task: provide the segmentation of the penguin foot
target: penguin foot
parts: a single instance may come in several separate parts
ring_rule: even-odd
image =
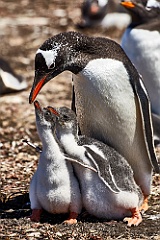
[[[30,217],[31,221],[35,222],[39,222],[40,221],[40,217],[42,212],[42,209],[33,209],[32,211],[32,215]]]
[[[149,207],[148,202],[148,196],[144,196],[144,200],[142,204],[139,209],[139,210],[142,214],[146,211],[147,211]]]
[[[78,214],[74,212],[70,212],[69,218],[63,222],[69,225],[74,224],[78,223],[77,222],[77,219],[76,219],[78,215]]]
[[[142,217],[138,208],[132,208],[134,209],[130,209],[131,213],[132,213],[132,217],[127,217],[122,220],[125,222],[127,222],[127,226],[131,227],[133,225],[134,226],[138,226],[142,221]]]

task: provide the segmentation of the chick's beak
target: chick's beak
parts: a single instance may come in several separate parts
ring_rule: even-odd
[[[38,94],[45,83],[46,81],[46,77],[48,76],[43,76],[45,77],[41,78],[37,83],[35,79],[34,82],[34,83],[31,90],[29,98],[29,102],[30,104],[33,103],[33,102]]]
[[[50,112],[58,117],[60,117],[60,114],[52,107],[48,106],[47,108]]]
[[[35,109],[39,109],[38,110],[42,111],[40,104],[38,101],[35,101],[34,103]]]
[[[129,1],[123,1],[122,0],[121,5],[127,8],[134,8],[135,6],[135,4],[133,2]]]

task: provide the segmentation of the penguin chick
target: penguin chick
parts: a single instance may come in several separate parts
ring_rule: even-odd
[[[73,72],[73,94],[72,109],[75,110],[81,133],[85,135],[99,140],[110,145],[120,153],[126,159],[133,169],[135,181],[141,188],[147,201],[151,189],[152,173],[153,167],[158,174],[159,169],[153,145],[153,138],[150,105],[149,98],[141,77],[119,44],[110,39],[98,37],[89,37],[77,32],[64,32],[50,38],[43,43],[36,53],[35,62],[35,77],[29,99],[29,102],[32,103],[43,86],[50,80],[66,70]]]
[[[42,210],[43,208],[50,213],[56,214],[65,213],[69,213],[69,218],[65,222],[69,224],[72,224],[77,222],[76,218],[81,211],[81,196],[78,182],[73,172],[73,169],[70,162],[66,162],[66,158],[62,150],[59,146],[56,138],[54,133],[55,125],[55,117],[51,116],[50,112],[45,109],[42,110],[40,104],[35,100],[34,107],[35,105],[36,124],[38,133],[43,145],[43,149],[39,159],[39,163],[37,169],[32,178],[30,185],[29,195],[31,203],[32,214],[30,218],[33,221],[39,221]]]
[[[72,162],[74,169],[80,184],[83,206],[89,213],[99,218],[112,219],[123,219],[128,222],[128,226],[137,225],[142,221],[142,218],[139,209],[143,201],[143,195],[140,189],[136,184],[133,177],[133,171],[127,162],[117,151],[101,142],[84,136],[78,136],[78,126],[75,113],[67,107],[63,107],[56,110],[51,107],[46,108],[57,115],[56,128],[56,132],[59,140],[68,154],[77,159],[80,159],[84,164],[89,165],[97,170],[97,172],[93,171],[88,168],[84,168],[75,162]]]

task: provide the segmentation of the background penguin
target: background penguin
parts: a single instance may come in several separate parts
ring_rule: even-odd
[[[81,20],[77,25],[77,27],[82,28],[88,28],[92,27],[99,26],[106,28],[114,27],[124,29],[122,28],[126,28],[130,21],[131,20],[129,14],[124,11],[124,8],[120,5],[118,0],[85,0],[82,5],[81,10]]]
[[[128,222],[128,226],[137,225],[142,221],[142,218],[138,208],[139,208],[143,201],[143,196],[141,190],[136,184],[133,177],[133,172],[125,159],[112,148],[94,139],[88,138],[84,136],[78,136],[78,126],[74,112],[68,108],[64,107],[56,109],[58,117],[56,123],[56,132],[58,137],[66,152],[71,156],[96,169],[98,173],[88,169],[85,169],[78,164],[73,162],[74,169],[80,184],[83,206],[87,211],[89,213],[99,218],[116,219],[122,219],[127,216],[131,218],[126,218],[123,220]],[[55,114],[55,109],[48,107],[49,110]]]
[[[2,58],[0,58],[0,95],[4,94],[9,93],[20,91],[21,91],[27,88],[28,85],[25,79],[15,73],[12,69],[8,62]]]
[[[73,95],[72,108],[76,111],[81,133],[107,143],[118,151],[121,155],[125,157],[133,169],[136,182],[141,188],[146,198],[150,193],[152,174],[152,164],[158,173],[159,169],[153,146],[152,129],[150,110],[150,106],[147,93],[140,76],[135,68],[120,46],[120,45],[110,39],[98,37],[89,37],[76,32],[65,32],[52,37],[45,41],[36,53],[35,64],[35,77],[29,99],[29,102],[32,103],[41,89],[48,81],[67,69],[73,73]]]
[[[153,116],[152,117],[154,129],[154,139],[155,145],[160,144],[160,129],[158,132],[159,126],[157,119],[154,115],[156,114],[160,116],[160,72],[159,68],[160,62],[160,3],[157,1],[148,0],[142,1],[138,0],[135,2],[129,2],[125,1],[120,3],[128,10],[132,17],[132,23],[128,27],[122,37],[122,46],[128,56],[135,65],[138,70],[142,75],[151,100],[151,104],[152,112]]]
[[[31,180],[29,193],[31,204],[32,213],[31,217],[30,217],[32,221],[39,221],[42,209],[54,214],[63,213],[69,213],[69,218],[64,222],[71,224],[78,222],[76,219],[81,210],[81,196],[78,182],[73,173],[73,170],[70,162],[66,162],[65,157],[63,152],[60,148],[55,138],[54,134],[55,122],[55,118],[46,109],[42,110],[39,103],[36,100],[35,105],[36,122],[37,128],[38,133],[43,145],[43,150],[40,156],[38,167]]]
[[[120,3],[127,9],[130,14],[132,18],[132,22],[128,27],[122,37],[122,41],[121,45],[128,56],[134,64],[139,72],[142,76],[146,87],[150,97],[151,103],[151,108],[153,113],[160,116],[160,55],[160,2],[156,1],[151,1],[145,2],[137,1],[131,2],[133,1],[125,1]]]

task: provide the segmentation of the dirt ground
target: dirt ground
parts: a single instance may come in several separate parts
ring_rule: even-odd
[[[79,20],[80,14],[80,6],[82,1],[74,1],[70,0],[62,1],[57,0],[53,1],[23,0],[19,1],[13,0],[1,0],[0,7],[0,56],[7,60],[15,71],[26,79],[29,87],[24,91],[17,93],[5,95],[0,97],[0,142],[1,152],[0,156],[1,164],[1,173],[0,212],[1,216],[0,223],[0,239],[26,239],[30,240],[39,239],[46,239],[79,240],[88,239],[92,240],[113,239],[152,239],[156,240],[160,239],[160,176],[154,173],[153,177],[152,192],[149,200],[150,208],[143,217],[143,222],[137,227],[128,228],[123,222],[109,221],[101,221],[83,213],[79,216],[77,225],[69,226],[63,224],[63,220],[67,217],[64,215],[52,215],[44,212],[40,223],[32,223],[28,217],[31,213],[29,202],[28,191],[31,178],[36,168],[39,154],[22,142],[24,138],[37,145],[41,146],[36,130],[35,123],[34,107],[28,103],[28,99],[34,76],[34,61],[35,53],[39,46],[49,37],[63,31],[76,30],[76,24]],[[37,98],[43,106],[51,105],[56,106],[70,106],[71,100],[71,73],[65,72],[48,83],[43,89]],[[112,38],[119,42],[123,32],[117,29],[102,29],[97,27],[94,29],[82,31],[89,35],[107,36]],[[160,150],[157,149],[157,155],[160,160]]]

